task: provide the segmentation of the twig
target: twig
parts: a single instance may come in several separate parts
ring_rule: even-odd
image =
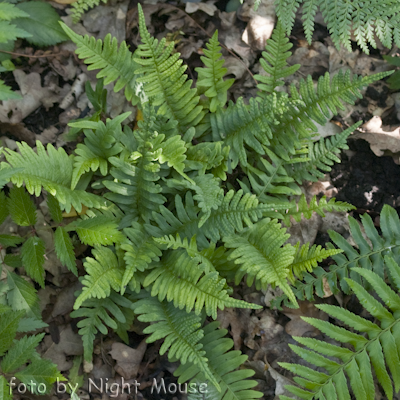
[[[5,53],[18,57],[38,58],[50,57],[54,57],[59,56],[58,52],[56,55],[55,53],[39,55],[30,55],[19,53],[12,52],[3,50],[0,49],[1,54],[2,53]]]
[[[212,38],[211,37],[205,29],[199,24],[188,14],[183,10],[171,4],[165,4],[166,7],[172,7],[185,14],[185,16],[189,18],[192,22],[210,38]],[[249,69],[242,59],[222,43],[219,44],[243,64],[247,71],[253,79],[257,85],[258,83]]]

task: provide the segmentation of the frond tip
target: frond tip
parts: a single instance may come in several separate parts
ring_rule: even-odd
[[[389,400],[393,399],[393,383],[395,392],[400,391],[400,360],[399,356],[400,318],[400,299],[398,295],[400,288],[400,268],[393,258],[386,256],[385,262],[397,292],[391,289],[380,276],[373,272],[362,268],[352,268],[354,272],[360,275],[373,286],[382,303],[369,293],[358,283],[351,279],[345,279],[363,306],[375,319],[376,323],[337,306],[321,304],[315,306],[351,328],[356,332],[334,325],[330,322],[306,317],[301,318],[338,342],[351,345],[354,350],[310,338],[294,337],[295,341],[313,350],[308,350],[302,347],[290,345],[293,350],[306,361],[318,367],[325,369],[327,373],[316,371],[308,367],[296,364],[278,363],[283,367],[298,375],[293,380],[303,388],[292,386],[285,387],[292,393],[302,399],[350,399],[350,393],[347,384],[347,378],[356,400],[373,400],[375,396],[375,390],[372,369]],[[281,396],[281,400],[289,400],[288,396]],[[333,362],[332,357],[338,360]]]

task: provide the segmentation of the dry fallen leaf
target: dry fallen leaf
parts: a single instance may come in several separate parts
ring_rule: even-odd
[[[322,311],[315,307],[315,304],[308,301],[299,301],[299,308],[295,309],[289,308],[285,306],[282,307],[282,312],[292,320],[286,324],[285,329],[286,333],[292,336],[302,336],[307,333],[309,337],[310,336],[316,336],[319,332],[319,330],[301,319],[302,316],[310,317],[319,319],[324,320],[328,320],[328,315]]]
[[[147,346],[147,345],[144,339],[135,350],[134,349],[122,343],[114,342],[112,345],[112,349],[109,353],[113,359],[117,361],[115,369],[120,375],[126,379],[136,378],[139,370],[140,365],[144,356]]]
[[[400,152],[400,127],[396,127],[392,131],[390,127],[382,127],[382,119],[378,116],[374,116],[362,126],[363,132],[357,132],[352,135],[353,138],[363,139],[369,142],[371,149],[375,155],[379,157],[389,153],[392,154]],[[397,157],[397,164],[399,157]]]

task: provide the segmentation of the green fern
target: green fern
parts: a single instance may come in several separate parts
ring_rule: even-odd
[[[5,148],[5,156],[9,165],[2,163],[4,168],[23,168],[23,172],[16,173],[11,176],[11,180],[18,188],[24,183],[29,193],[39,196],[43,188],[51,194],[56,197],[62,207],[68,212],[70,211],[72,206],[79,212],[82,210],[82,204],[88,207],[100,207],[106,203],[100,197],[82,190],[71,190],[72,172],[73,169],[72,160],[62,148],[56,149],[50,144],[47,145],[47,154],[41,142],[37,140],[37,155],[25,142],[17,143],[20,154]]]
[[[307,40],[311,45],[312,34],[314,30],[314,21],[317,10],[321,11],[334,43],[338,49],[341,43],[350,51],[352,50],[350,41],[351,37],[350,35],[352,28],[354,31],[354,35],[359,46],[368,54],[369,52],[368,44],[376,48],[375,34],[385,47],[390,48],[393,40],[399,47],[400,43],[400,33],[399,29],[400,21],[400,11],[398,7],[398,3],[394,0],[387,0],[383,3],[377,0],[370,0],[366,2],[356,1],[346,2],[348,1],[331,2],[324,0],[278,0],[276,10],[279,20],[289,35],[294,25],[295,14],[301,3],[303,8],[303,15],[302,17]]]
[[[254,371],[246,369],[235,370],[246,361],[247,355],[242,355],[240,351],[234,351],[230,350],[233,346],[233,340],[223,337],[227,334],[227,329],[218,329],[219,322],[215,321],[203,327],[204,335],[199,341],[208,359],[208,363],[220,390],[220,392],[215,391],[213,386],[207,386],[207,394],[205,398],[210,398],[214,400],[227,400],[232,399],[245,400],[256,399],[262,397],[262,393],[251,389],[258,383],[256,381],[246,379],[254,375]],[[199,365],[189,361],[188,365],[181,365],[173,374],[180,377],[178,381],[181,383],[191,379],[191,382],[204,382],[209,379]],[[198,400],[199,396],[194,395],[187,398]]]
[[[98,332],[105,335],[109,332],[107,326],[117,331],[122,339],[128,344],[128,340],[126,331],[129,327],[129,323],[133,318],[133,313],[132,309],[133,303],[127,298],[111,290],[110,296],[102,299],[91,299],[85,300],[81,307],[71,313],[71,318],[82,318],[77,324],[84,346],[84,359],[88,362],[92,362],[93,347],[93,343]]]
[[[137,82],[145,83],[144,90],[147,96],[152,102],[154,106],[160,106],[158,113],[178,121],[180,130],[185,131],[187,125],[195,126],[203,117],[202,108],[199,104],[199,97],[196,89],[191,89],[192,81],[187,79],[187,77],[184,73],[186,66],[182,66],[182,60],[179,60],[180,53],[171,54],[174,47],[174,41],[165,48],[166,39],[164,38],[160,41],[150,36],[145,24],[145,18],[141,7],[139,3],[138,7],[139,17],[139,30],[143,44],[139,45],[135,53],[134,61],[142,66],[136,70],[134,74],[143,74],[143,76],[137,78]]]
[[[363,281],[358,274],[352,272],[352,267],[361,267],[367,270],[372,270],[383,278],[385,274],[384,261],[384,255],[391,255],[396,261],[400,261],[400,220],[395,210],[386,204],[382,210],[380,218],[382,237],[375,227],[371,217],[367,214],[361,216],[363,230],[365,231],[365,237],[357,221],[353,218],[349,217],[351,235],[358,249],[351,246],[346,239],[336,232],[329,231],[330,238],[342,252],[341,254],[331,255],[336,264],[331,265],[328,270],[318,267],[313,269],[312,274],[305,272],[303,281],[298,280],[292,289],[298,299],[314,300],[314,294],[320,297],[324,297],[324,280],[328,283],[331,291],[335,294],[341,290],[347,294],[351,293],[351,289],[347,283],[346,278],[349,277],[368,289],[372,288],[367,281]],[[279,307],[285,296],[274,299],[273,304]],[[328,251],[336,249],[332,244],[328,244]]]
[[[278,363],[283,367],[298,375],[293,380],[303,388],[292,386],[285,386],[289,391],[302,399],[332,398],[345,399],[350,399],[350,394],[346,382],[347,376],[354,395],[357,400],[375,399],[375,389],[373,379],[372,368],[388,399],[393,399],[393,380],[395,393],[400,390],[400,377],[398,348],[400,299],[397,293],[390,288],[379,275],[363,268],[353,268],[352,272],[361,276],[373,286],[378,297],[382,300],[383,304],[377,300],[358,283],[351,279],[344,278],[365,309],[375,318],[374,322],[339,307],[330,305],[317,305],[318,308],[352,328],[355,332],[336,326],[329,322],[306,317],[302,318],[328,336],[339,342],[351,345],[354,350],[348,348],[330,344],[314,339],[297,337],[293,338],[302,345],[310,348],[311,350],[296,346],[289,345],[299,356],[313,365],[324,368],[328,373],[318,372],[302,365],[283,363]],[[391,257],[385,256],[385,263],[397,290],[400,291],[400,268]],[[281,400],[289,400],[288,396],[281,396]],[[328,358],[334,356],[338,362]],[[366,338],[362,333],[368,334]]]
[[[78,23],[80,19],[84,13],[86,11],[89,9],[99,5],[101,1],[106,4],[108,0],[77,0],[76,1],[72,3],[72,19],[74,23]]]
[[[137,88],[135,76],[135,70],[139,67],[133,59],[133,55],[129,50],[125,42],[122,42],[119,48],[116,38],[111,38],[111,34],[106,35],[103,43],[99,38],[96,42],[94,37],[87,36],[83,37],[79,35],[62,23],[61,24],[63,29],[72,41],[77,44],[77,53],[80,59],[85,59],[84,62],[89,65],[88,70],[102,69],[97,75],[97,79],[104,78],[104,85],[117,81],[114,87],[114,91],[117,92],[125,87],[125,97],[135,105],[138,100],[136,93]]]
[[[282,86],[284,83],[283,79],[295,73],[300,68],[300,64],[296,64],[289,67],[287,65],[287,60],[291,54],[290,50],[293,46],[287,37],[283,25],[278,23],[277,27],[274,30],[271,39],[267,39],[266,49],[267,51],[262,52],[263,58],[260,59],[260,63],[263,69],[267,72],[267,76],[257,74],[253,77],[260,82],[257,86],[260,91],[259,96],[263,97],[274,92],[277,86]]]
[[[225,61],[219,59],[223,56],[220,52],[221,48],[218,41],[218,30],[214,34],[210,39],[206,49],[203,50],[205,56],[200,57],[205,66],[194,68],[198,74],[197,86],[199,93],[203,93],[210,101],[209,108],[211,112],[215,112],[218,106],[223,107],[225,106],[227,99],[227,90],[231,87],[234,82],[234,78],[224,81],[223,77],[226,73],[227,69],[222,67]]]

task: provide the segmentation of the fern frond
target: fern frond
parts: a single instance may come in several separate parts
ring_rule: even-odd
[[[209,108],[211,112],[215,112],[218,106],[223,107],[225,106],[227,99],[227,90],[231,87],[234,82],[234,79],[224,80],[223,78],[227,71],[227,69],[223,68],[224,60],[219,59],[223,56],[220,52],[221,48],[218,41],[218,32],[217,29],[206,45],[208,49],[203,49],[204,56],[200,57],[205,66],[206,67],[198,67],[194,69],[198,74],[197,85],[196,85],[200,93],[205,95],[210,101]]]
[[[275,114],[283,111],[282,107],[276,103],[276,98],[269,96],[264,99],[260,102],[251,98],[247,107],[240,97],[234,105],[231,101],[226,109],[218,109],[216,113],[212,113],[210,119],[214,140],[223,139],[226,145],[230,147],[231,152],[230,155],[232,168],[236,167],[240,161],[242,166],[247,166],[247,154],[245,144],[260,155],[264,154],[264,146],[268,146],[273,136],[272,128],[275,123]]]
[[[158,262],[162,254],[154,239],[144,230],[143,226],[137,222],[132,222],[132,227],[126,228],[125,227],[124,232],[128,239],[121,244],[121,249],[125,251],[124,258],[126,264],[126,268],[122,279],[121,288],[121,294],[123,294],[126,286],[131,280],[135,280],[135,271],[142,271],[146,270],[151,262]]]
[[[111,290],[110,296],[102,299],[90,299],[85,301],[79,309],[75,310],[70,314],[72,318],[84,318],[77,323],[84,346],[84,357],[86,361],[91,362],[93,351],[93,343],[96,335],[99,331],[104,335],[108,334],[107,326],[115,330],[120,326],[132,321],[133,317],[127,318],[129,312],[132,308],[133,304],[130,300]]]
[[[282,158],[289,160],[288,154],[295,154],[295,149],[302,148],[301,138],[310,139],[310,132],[318,132],[312,120],[323,126],[332,115],[337,113],[338,108],[344,110],[343,102],[353,105],[357,99],[362,97],[361,92],[361,88],[392,73],[385,72],[363,77],[355,75],[351,77],[349,69],[344,74],[341,70],[331,79],[329,73],[320,77],[316,89],[310,75],[305,82],[301,79],[298,90],[293,83],[290,87],[291,96],[290,101],[286,103],[288,110],[283,113],[277,113],[275,117],[278,123],[271,141],[273,151]]]
[[[292,285],[296,283],[296,279],[303,279],[303,272],[307,271],[312,272],[314,268],[318,266],[318,262],[320,262],[329,257],[330,257],[343,251],[339,249],[324,249],[320,246],[314,245],[309,249],[310,244],[307,243],[300,247],[300,241],[295,245],[296,253],[293,262],[289,266],[289,271],[288,278]]]
[[[37,140],[36,144],[37,150],[37,155],[33,150],[26,142],[18,143],[19,153],[5,149],[5,156],[7,161],[12,168],[23,168],[23,171],[13,174],[11,178],[12,182],[19,187],[24,183],[28,192],[38,197],[42,191],[42,187],[56,198],[64,210],[68,213],[73,206],[78,213],[82,210],[82,204],[88,207],[101,207],[105,204],[104,200],[100,197],[82,190],[70,190],[73,170],[72,159],[67,155],[63,148],[56,149],[49,143],[47,147],[47,153],[41,142]]]
[[[315,212],[322,217],[325,217],[325,212],[347,212],[356,208],[352,205],[348,203],[339,201],[332,197],[329,201],[326,201],[326,196],[324,196],[318,200],[315,194],[308,205],[306,198],[304,194],[302,194],[299,200],[293,207],[288,209],[287,213],[284,217],[284,223],[289,226],[290,224],[290,217],[293,217],[296,222],[301,222],[302,216],[307,219],[310,219]]]
[[[77,0],[76,1],[72,3],[72,19],[74,23],[75,23],[79,22],[80,18],[81,18],[85,11],[96,6],[100,4],[100,1],[104,2],[102,3],[107,3],[108,0]]]
[[[282,79],[295,73],[300,68],[300,64],[296,64],[289,67],[288,68],[287,61],[291,54],[290,50],[293,45],[289,40],[285,33],[285,27],[279,22],[274,30],[271,39],[268,39],[266,45],[266,51],[262,52],[262,58],[259,60],[262,67],[268,75],[267,76],[258,74],[254,75],[255,79],[260,82],[256,87],[261,91],[257,94],[261,97],[265,97],[266,94],[272,94],[277,86],[281,86],[285,83]]]
[[[256,287],[265,289],[269,283],[279,286],[289,298],[293,304],[297,306],[297,301],[290,287],[287,282],[287,277],[289,273],[289,267],[292,263],[294,258],[295,248],[288,244],[283,246],[289,236],[277,221],[267,218],[260,221],[244,231],[240,235],[231,235],[223,238],[226,247],[235,249],[229,256],[229,260],[234,260],[235,264],[240,264],[235,277],[235,284],[239,283],[243,276],[247,274],[247,285],[251,286],[255,280]]]
[[[384,205],[380,217],[380,227],[382,231],[382,237],[375,227],[371,217],[367,214],[361,215],[363,233],[359,224],[354,218],[349,216],[350,234],[357,247],[352,247],[346,239],[336,232],[329,231],[330,238],[342,252],[341,254],[331,255],[336,264],[330,266],[328,270],[318,267],[313,270],[312,274],[304,273],[304,281],[297,280],[293,291],[298,299],[314,300],[314,294],[320,297],[324,297],[324,280],[328,283],[331,291],[335,294],[339,292],[339,286],[342,291],[347,294],[351,293],[351,289],[348,285],[345,278],[349,277],[363,286],[367,289],[371,289],[369,283],[353,272],[351,267],[361,267],[367,270],[372,270],[383,278],[385,274],[384,256],[389,255],[400,262],[400,220],[395,210],[388,205]],[[279,307],[284,297],[275,299],[273,304]],[[336,249],[332,244],[327,244],[328,250]]]
[[[157,112],[178,121],[180,130],[184,133],[187,129],[187,125],[196,126],[199,121],[203,118],[202,106],[199,105],[199,97],[196,89],[191,89],[192,81],[187,79],[187,75],[184,74],[187,66],[182,66],[182,60],[179,59],[180,53],[171,54],[174,47],[174,41],[165,47],[166,41],[165,37],[159,41],[155,38],[151,37],[146,27],[144,15],[140,4],[138,4],[139,20],[139,31],[143,44],[139,45],[135,53],[134,61],[142,66],[135,71],[135,74],[144,74],[136,80],[145,84],[144,91],[154,106],[161,106]]]
[[[121,286],[124,269],[114,253],[111,249],[103,247],[97,247],[92,252],[95,258],[95,259],[87,257],[84,265],[87,273],[82,280],[83,288],[81,293],[76,300],[74,306],[75,310],[79,308],[85,300],[92,298],[103,299],[110,296],[111,290],[119,291]]]
[[[115,81],[114,92],[118,92],[125,87],[125,97],[135,105],[138,99],[135,93],[137,89],[135,70],[139,67],[133,59],[133,55],[129,50],[124,40],[118,48],[117,39],[109,34],[107,34],[103,41],[99,39],[96,41],[94,37],[90,37],[86,35],[83,37],[72,30],[62,23],[61,24],[62,28],[74,43],[78,46],[76,52],[79,58],[84,59],[85,64],[88,64],[88,70],[93,70],[100,69],[96,76],[99,79],[104,77],[104,86]]]
[[[159,301],[167,300],[173,302],[174,306],[180,309],[186,308],[186,312],[194,311],[198,316],[204,308],[206,313],[216,319],[217,317],[217,309],[223,309],[227,307],[250,308],[259,308],[259,306],[229,297],[225,286],[226,282],[215,269],[205,274],[203,263],[199,264],[200,259],[192,258],[187,252],[179,251],[174,251],[165,256],[155,268],[150,271],[143,284],[145,288],[151,284],[151,296],[158,296]]]
[[[107,119],[105,124],[101,121],[96,122],[92,121],[81,121],[68,124],[72,127],[84,129],[85,135],[84,144],[78,144],[75,152],[77,155],[74,160],[74,167],[71,188],[75,188],[81,176],[86,172],[91,170],[95,173],[99,168],[101,173],[104,177],[108,172],[108,158],[118,155],[122,151],[123,147],[118,141],[122,135],[121,122],[128,117],[131,113],[124,113],[111,120]]]
[[[164,341],[159,352],[161,356],[168,350],[168,358],[174,360],[179,359],[182,365],[186,364],[187,362],[195,364],[214,385],[220,390],[219,385],[209,367],[203,346],[200,342],[204,335],[201,325],[201,318],[193,313],[187,313],[174,307],[171,303],[161,302],[155,298],[148,295],[134,304],[134,312],[139,315],[138,320],[144,322],[150,322],[154,323],[143,330],[144,334],[151,334],[146,340],[149,344],[164,337]]]
[[[166,235],[174,235],[178,234],[182,237],[192,238],[196,233],[198,242],[202,247],[209,247],[206,237],[216,244],[220,238],[243,230],[245,226],[250,226],[264,216],[262,213],[287,208],[287,204],[260,204],[256,196],[248,193],[244,194],[242,190],[236,192],[232,190],[225,194],[220,206],[216,210],[212,210],[210,216],[206,222],[198,229],[199,224],[202,217],[199,213],[199,209],[195,205],[191,192],[187,192],[184,205],[181,197],[177,195],[175,198],[176,215],[161,205],[159,213],[153,213],[153,219],[157,226],[145,224],[145,228],[152,236],[160,238]]]
[[[303,3],[303,22],[307,40],[311,45],[312,34],[314,30],[314,21],[317,10],[321,11],[335,46],[339,49],[341,43],[351,52],[350,34],[352,29],[358,43],[365,53],[370,53],[367,44],[369,44],[376,49],[375,33],[384,46],[390,48],[393,39],[399,47],[400,41],[399,33],[400,13],[400,9],[396,0],[386,0],[384,8],[379,0],[370,0],[363,2],[359,0],[351,1],[338,1],[332,2],[325,0],[278,0],[276,10],[279,20],[283,25],[288,35],[289,35],[293,27],[295,14],[301,3]]]
[[[215,400],[247,400],[256,399],[262,397],[262,393],[251,389],[258,383],[256,381],[246,379],[254,375],[254,371],[247,369],[235,370],[246,361],[247,356],[242,354],[239,350],[232,351],[233,343],[232,339],[225,338],[227,331],[226,329],[218,329],[219,321],[214,321],[204,327],[204,337],[199,341],[203,346],[206,356],[209,360],[209,365],[220,388],[219,393],[211,387],[207,387],[207,394],[205,398]],[[191,378],[191,382],[205,382],[207,377],[196,364],[190,362],[185,365],[181,365],[173,374],[179,377],[178,382],[183,383]],[[199,397],[189,395],[188,398],[195,399]]]
[[[65,227],[67,232],[73,230],[77,232],[82,243],[92,246],[102,245],[105,246],[120,242],[124,239],[124,235],[117,230],[117,222],[104,215],[100,215],[92,218],[79,219],[71,223]]]
[[[369,293],[358,283],[351,279],[345,278],[348,285],[355,294],[365,309],[375,318],[374,322],[339,307],[325,304],[315,305],[321,310],[352,328],[352,331],[315,318],[301,317],[306,321],[331,338],[339,342],[351,345],[355,350],[326,343],[322,341],[310,338],[294,337],[296,341],[312,350],[290,345],[293,350],[305,360],[312,364],[325,369],[327,373],[317,372],[307,367],[288,363],[278,363],[283,367],[300,376],[293,378],[303,389],[292,386],[285,386],[288,390],[304,399],[333,398],[351,398],[346,382],[346,374],[356,400],[372,399],[376,398],[372,372],[372,368],[388,399],[393,399],[393,380],[395,393],[400,390],[400,363],[398,347],[400,299],[397,293],[390,288],[378,274],[362,268],[353,268],[352,273],[360,275],[373,286],[382,303]],[[400,268],[391,257],[384,257],[392,278],[400,277]],[[330,360],[333,355],[339,362]],[[367,337],[363,336],[365,332]]]
[[[279,157],[266,147],[265,152],[269,159],[261,158],[257,161],[256,166],[246,165],[248,166],[242,168],[247,175],[242,181],[238,180],[241,187],[247,193],[255,193],[260,201],[264,203],[268,203],[271,201],[270,194],[282,194],[287,195],[300,194],[301,191],[297,184],[294,182],[294,178],[290,176],[285,168],[288,162]]]
[[[287,168],[289,177],[290,175],[300,184],[304,181],[313,181],[315,182],[324,177],[325,173],[331,171],[331,167],[335,162],[340,163],[341,161],[337,155],[342,150],[348,150],[347,139],[350,135],[361,123],[359,122],[340,133],[327,138],[324,138],[314,142],[309,143],[307,156],[308,160],[302,163],[297,163]]]

